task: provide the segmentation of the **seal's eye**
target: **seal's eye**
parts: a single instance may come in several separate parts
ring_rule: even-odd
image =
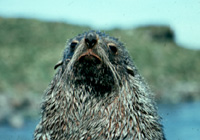
[[[118,49],[117,49],[116,45],[112,43],[109,43],[107,44],[111,51],[115,54],[117,54]]]
[[[79,42],[73,42],[70,44],[70,48],[74,49],[78,43]]]

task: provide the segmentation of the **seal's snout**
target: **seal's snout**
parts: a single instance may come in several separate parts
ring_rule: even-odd
[[[80,63],[81,62],[87,62],[96,64],[100,64],[102,60],[98,55],[97,53],[96,55],[95,46],[98,42],[97,34],[94,32],[90,32],[86,34],[84,39],[86,46],[85,44],[86,48],[86,51],[82,54],[80,55],[78,59]]]
[[[92,51],[92,49],[89,49],[78,58],[79,62],[88,62],[96,64],[100,64],[102,60],[99,56]]]
[[[88,48],[88,49],[92,49],[97,43],[97,37],[96,33],[92,32],[88,32],[90,33],[86,34],[85,38],[85,42]]]

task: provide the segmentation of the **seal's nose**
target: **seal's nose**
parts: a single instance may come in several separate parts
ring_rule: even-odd
[[[88,48],[90,49],[94,47],[97,42],[97,35],[93,32],[89,32],[85,37],[85,43],[86,43]]]

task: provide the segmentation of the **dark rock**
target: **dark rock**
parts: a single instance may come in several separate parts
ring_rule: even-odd
[[[137,29],[145,31],[147,35],[148,35],[150,39],[157,41],[170,41],[174,42],[175,36],[174,32],[173,31],[170,27],[166,26],[155,26],[151,25],[153,26],[146,26],[137,28]]]

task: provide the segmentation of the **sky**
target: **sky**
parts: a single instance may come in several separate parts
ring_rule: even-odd
[[[171,27],[175,32],[176,38],[176,42],[184,47],[194,49],[200,49],[200,0],[0,0],[0,16],[2,17],[17,18],[15,17],[28,18],[32,18],[39,19],[45,21],[50,21],[63,22],[81,25],[86,25],[98,30],[102,30],[116,28],[129,29],[137,27],[143,25],[167,25]]]

